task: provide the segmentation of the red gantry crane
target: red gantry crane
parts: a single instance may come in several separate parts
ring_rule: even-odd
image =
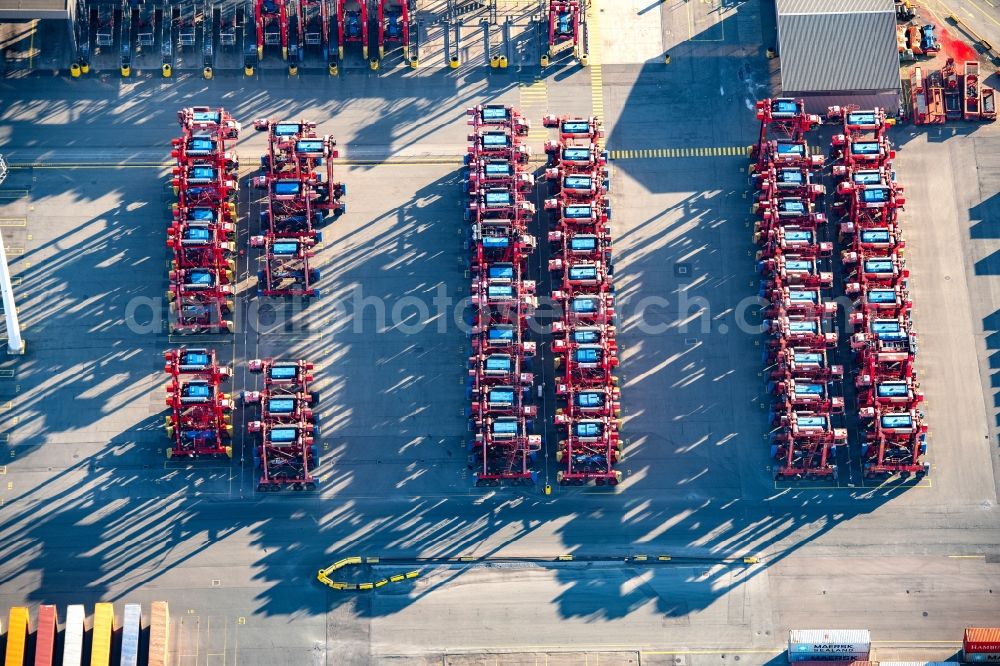
[[[548,4],[547,39],[547,49],[542,60],[543,67],[565,50],[571,51],[572,57],[578,59],[582,65],[587,65],[586,0],[549,0]]]
[[[287,60],[289,53],[289,7],[288,0],[254,0],[255,21],[258,59],[263,59],[265,48],[280,46],[283,60]]]
[[[336,19],[338,54],[338,60],[343,61],[345,52],[345,46],[350,43],[356,43],[361,45],[363,59],[368,61],[369,53],[369,27],[368,4],[367,0],[335,0],[337,4]]]
[[[402,48],[404,60],[411,63],[412,55],[410,37],[411,30],[409,0],[377,0],[378,50],[380,59],[384,57],[387,49],[387,45],[398,44]]]

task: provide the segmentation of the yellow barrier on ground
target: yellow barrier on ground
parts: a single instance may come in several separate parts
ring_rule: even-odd
[[[398,574],[372,582],[352,583],[332,580],[329,575],[344,567],[363,564],[362,562],[369,564],[378,564],[380,560],[376,557],[367,557],[354,556],[340,559],[327,568],[317,570],[317,580],[334,590],[355,590],[368,591],[389,584],[417,578],[421,574],[419,570],[411,571],[404,574]]]

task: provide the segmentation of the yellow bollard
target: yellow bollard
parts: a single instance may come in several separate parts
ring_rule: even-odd
[[[499,68],[502,69],[506,69],[508,66],[508,60],[506,56],[500,56],[499,59]]]
[[[70,73],[72,78],[79,78],[81,73],[80,65],[74,62],[70,67]]]
[[[776,57],[776,54],[774,49],[769,47],[766,51],[766,56],[768,59],[772,59]]]
[[[120,68],[121,75],[123,78],[127,78],[130,76],[130,72],[131,72],[130,66],[126,65],[122,65]]]
[[[668,65],[671,64],[671,57],[669,53],[664,54],[664,64]]]
[[[171,78],[172,74],[172,66],[168,63],[164,63],[161,67],[161,71],[163,78]]]
[[[547,483],[546,482],[544,489],[544,494],[546,495],[550,495],[552,490],[551,485]]]
[[[544,53],[541,57],[540,62],[540,66],[544,68],[545,66],[546,68],[549,64],[549,55]]]
[[[579,61],[581,66],[586,68],[589,64],[589,56],[588,54],[584,54],[580,56]]]
[[[454,56],[450,58],[449,65],[451,69],[457,69],[460,65],[460,61],[458,57]]]
[[[369,61],[370,70],[374,71],[378,71],[380,63],[378,59],[374,58]]]
[[[415,57],[409,60],[409,65],[411,69],[417,69],[419,65],[419,60]]]
[[[90,70],[90,66],[88,62],[84,62],[80,64],[80,69],[82,74],[88,74]]]
[[[330,63],[328,66],[328,72],[330,76],[337,76],[339,72],[338,64],[334,63]]]
[[[297,64],[291,63],[288,66],[288,72],[289,76],[296,76],[297,74],[298,68]]]
[[[254,74],[254,67],[250,65],[245,65],[244,70],[245,76],[253,76]]]
[[[213,72],[212,67],[207,66],[203,68],[203,77],[207,80],[211,80],[213,76]]]
[[[499,66],[499,56],[492,56],[490,59],[490,67],[494,69],[498,68]]]

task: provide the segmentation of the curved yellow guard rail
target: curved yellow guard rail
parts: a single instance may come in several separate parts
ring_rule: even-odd
[[[375,557],[363,558],[356,556],[341,559],[325,569],[320,569],[317,574],[317,580],[327,586],[335,590],[348,591],[366,591],[375,589],[391,583],[401,582],[417,578],[421,573],[417,570],[411,571],[370,582],[354,583],[332,580],[330,574],[348,566],[359,565],[363,563],[372,564],[377,564],[379,560]]]

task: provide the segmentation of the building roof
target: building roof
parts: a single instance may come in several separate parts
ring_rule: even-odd
[[[0,0],[0,21],[35,19],[67,19],[71,17],[69,0]]]
[[[869,12],[885,12],[894,13],[894,0],[776,0],[776,10],[779,14],[835,14]]]
[[[896,40],[896,25],[893,0],[776,0],[782,87],[784,92],[826,92],[897,89],[900,85],[899,64]]]

